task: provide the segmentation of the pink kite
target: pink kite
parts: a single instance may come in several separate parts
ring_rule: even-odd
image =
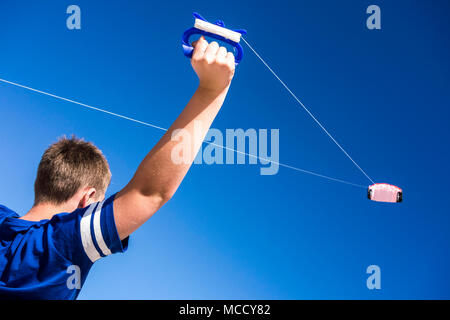
[[[370,200],[381,202],[388,202],[393,203],[402,202],[402,189],[398,187],[389,184],[383,183],[377,183],[368,187],[368,193],[367,195]]]

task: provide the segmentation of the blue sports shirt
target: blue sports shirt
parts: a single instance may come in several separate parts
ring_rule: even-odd
[[[50,220],[30,221],[20,219],[18,214],[4,206],[0,206],[0,299],[76,299],[91,267],[95,261],[110,254],[125,251],[128,246],[128,237],[121,242],[116,228],[113,212],[114,195],[104,201],[92,204],[85,208],[69,213],[56,214]]]

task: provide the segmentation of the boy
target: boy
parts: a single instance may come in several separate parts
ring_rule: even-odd
[[[166,203],[174,194],[190,167],[207,132],[223,103],[235,71],[234,55],[214,42],[209,43],[202,37],[196,43],[191,63],[199,78],[199,87],[185,108],[166,133],[141,163],[132,179],[121,191],[105,200],[105,193],[111,178],[108,164],[100,150],[90,143],[74,138],[60,140],[48,148],[40,162],[35,183],[35,203],[28,213],[21,217],[10,209],[0,205],[0,299],[76,299],[93,263],[102,257],[118,252],[123,252],[127,249],[128,237]],[[193,138],[189,142],[195,152],[183,156],[184,161],[180,164],[174,163],[171,158],[172,149],[178,142],[172,141],[171,136],[178,129],[187,130]],[[193,134],[195,121],[201,121],[202,135]]]

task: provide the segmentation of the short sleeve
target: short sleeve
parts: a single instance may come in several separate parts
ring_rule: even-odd
[[[128,237],[121,241],[117,231],[114,216],[113,205],[115,194],[104,201],[92,204],[85,208],[77,210],[70,214],[63,215],[54,223],[55,227],[54,237],[59,238],[54,240],[63,253],[73,261],[82,260],[87,257],[90,262],[92,263],[103,257],[105,257],[114,253],[125,252],[128,247]]]

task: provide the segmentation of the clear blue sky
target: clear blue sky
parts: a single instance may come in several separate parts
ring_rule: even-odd
[[[450,211],[448,206],[450,90],[450,4],[446,1],[266,1],[94,1],[2,1],[0,5],[0,77],[168,128],[187,102],[198,82],[180,47],[181,33],[193,24],[192,11],[198,11],[210,20],[223,19],[228,26],[248,29],[247,39],[376,182],[388,182],[404,188],[404,203],[396,205],[375,203],[368,200],[364,189],[332,182],[281,167],[276,176],[260,176],[258,165],[194,165],[173,199],[131,238],[129,252],[95,263],[79,299],[320,299],[349,298],[367,299],[450,298]],[[113,174],[109,195],[123,188],[144,156],[160,138],[163,132],[0,83],[1,136],[0,143],[0,202],[23,215],[33,204],[33,182],[42,151],[59,136],[75,134],[93,142],[107,155]],[[227,101],[213,125],[217,128],[280,128],[280,162],[364,185],[370,183],[312,121],[249,50],[244,45],[245,55],[237,70]],[[70,31],[65,27],[66,9],[72,3],[82,7],[82,30]],[[382,30],[371,31],[366,28],[366,9],[371,3],[381,6]],[[367,290],[365,269],[373,263],[381,267],[381,290]]]

